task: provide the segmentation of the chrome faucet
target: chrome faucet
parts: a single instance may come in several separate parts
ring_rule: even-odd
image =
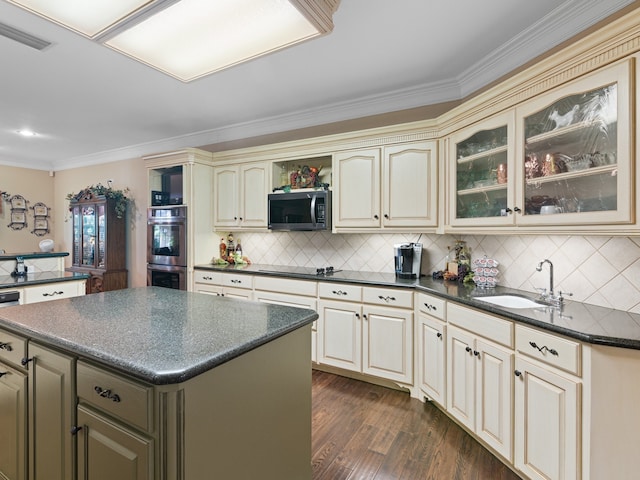
[[[543,267],[544,263],[548,263],[549,265],[550,279],[548,295],[552,300],[554,296],[554,269],[553,264],[550,260],[546,259],[545,259],[537,265],[536,270],[536,271],[541,272]],[[542,296],[545,296],[544,292]]]
[[[552,305],[561,307],[564,301],[563,292],[560,290],[557,296],[554,293],[554,268],[553,264],[550,260],[546,259],[540,262],[539,262],[536,268],[536,271],[541,272],[544,264],[547,263],[549,264],[549,274],[550,272],[549,288],[548,292],[545,288],[540,289],[541,291],[541,295],[543,299],[549,301]],[[572,296],[574,294],[565,292],[564,295]]]

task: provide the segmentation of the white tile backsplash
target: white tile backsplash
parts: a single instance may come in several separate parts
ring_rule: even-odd
[[[534,293],[537,287],[548,288],[549,277],[547,264],[540,273],[536,271],[537,263],[547,258],[554,263],[555,289],[573,293],[572,299],[611,308],[640,313],[640,238],[628,237],[543,236],[468,235],[462,237],[471,249],[473,259],[486,255],[500,262],[500,284]],[[358,270],[393,273],[393,244],[420,240],[424,244],[422,272],[428,274],[443,268],[448,246],[454,245],[455,238],[451,235],[374,233],[370,234],[333,234],[326,232],[291,232],[247,233],[236,234],[241,240],[245,254],[255,263],[265,264],[319,267],[332,265],[336,269]]]

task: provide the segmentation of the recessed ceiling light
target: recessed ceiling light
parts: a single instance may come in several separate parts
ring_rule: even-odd
[[[37,135],[37,133],[33,131],[26,129],[20,129],[22,130],[17,130],[17,133],[23,136],[28,137],[32,137]]]

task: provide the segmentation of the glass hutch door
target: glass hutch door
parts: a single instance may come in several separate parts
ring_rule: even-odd
[[[573,83],[541,98],[522,108],[518,114],[518,125],[523,133],[522,143],[519,148],[523,155],[519,164],[522,174],[518,197],[523,208],[518,222],[536,224],[605,224],[631,222],[631,155],[629,137],[630,122],[629,109],[629,65],[624,63]]]
[[[513,160],[514,156],[513,141],[513,133],[514,117],[513,112],[497,116],[451,136],[450,149],[451,167],[450,204],[450,223],[454,226],[476,226],[513,224]]]

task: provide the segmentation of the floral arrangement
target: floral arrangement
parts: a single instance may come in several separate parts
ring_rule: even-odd
[[[128,203],[131,201],[130,194],[131,193],[128,187],[123,190],[118,190],[114,189],[110,186],[106,187],[99,183],[96,186],[92,185],[87,187],[76,194],[71,193],[66,196],[67,201],[78,201],[84,199],[92,199],[97,196],[103,196],[107,198],[115,200],[115,211],[117,218],[123,218],[125,215]]]

